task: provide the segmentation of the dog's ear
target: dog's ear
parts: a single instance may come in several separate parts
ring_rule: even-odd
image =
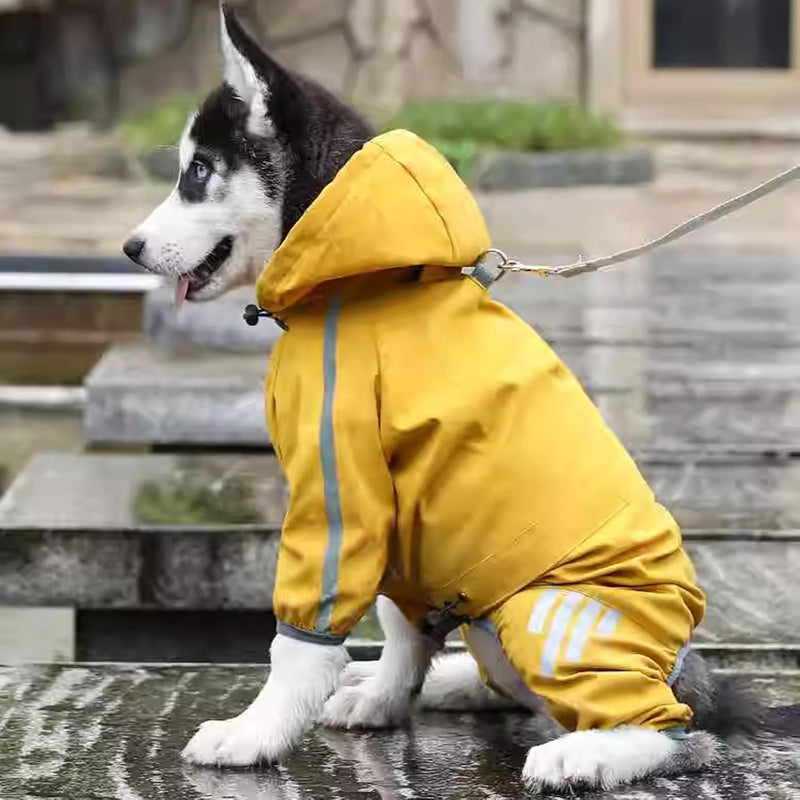
[[[288,77],[282,67],[270,57],[248,33],[228,4],[224,1],[220,3],[221,43],[224,62],[224,80],[244,103],[250,107],[248,127],[253,133],[266,134],[270,126],[266,107],[269,94]]]

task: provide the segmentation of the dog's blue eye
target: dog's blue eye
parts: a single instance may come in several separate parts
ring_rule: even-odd
[[[209,179],[211,172],[209,166],[201,161],[195,160],[190,165],[189,170],[190,176],[195,180],[202,183]]]

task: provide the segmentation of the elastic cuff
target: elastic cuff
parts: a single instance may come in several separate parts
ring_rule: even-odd
[[[683,666],[684,661],[691,648],[691,641],[687,641],[679,651],[677,654],[673,667],[667,679],[667,685],[672,687],[679,677]]]
[[[277,623],[277,633],[291,638],[310,643],[334,646],[342,645],[347,637],[341,636],[302,629],[285,622],[279,620]]]
[[[675,726],[663,730],[662,732],[670,738],[677,741],[682,741],[688,738],[689,735],[684,726]]]

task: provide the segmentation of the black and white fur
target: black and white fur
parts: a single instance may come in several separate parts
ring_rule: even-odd
[[[247,35],[233,14],[222,9],[222,47],[224,59],[224,81],[188,120],[179,145],[180,172],[176,186],[164,202],[134,231],[123,247],[128,256],[146,269],[177,280],[188,276],[190,300],[208,300],[238,285],[253,284],[276,247],[314,199],[348,159],[374,134],[368,124],[355,112],[317,84],[280,66]]]
[[[357,114],[314,83],[284,69],[261,50],[224,6],[221,28],[226,80],[188,120],[180,145],[180,177],[171,194],[135,232],[124,248],[132,258],[151,271],[189,281],[189,300],[209,299],[239,284],[252,282],[287,232],[344,163],[373,133]],[[422,709],[481,710],[511,705],[481,683],[476,664],[467,653],[432,659],[436,650],[387,598],[378,597],[378,614],[387,639],[381,659],[370,664],[350,664],[345,647],[315,644],[277,635],[271,646],[271,672],[264,688],[246,710],[229,720],[204,722],[185,748],[182,757],[195,764],[242,766],[282,759],[312,725],[319,721],[331,727],[381,728],[404,724],[411,712],[413,699],[422,685],[416,704]],[[567,733],[545,714],[542,722],[552,740],[530,749],[522,773],[525,783],[536,789],[564,790],[575,785],[609,787],[652,775],[684,773],[711,763],[719,748],[715,736],[701,730],[678,742],[658,732],[633,727]],[[710,728],[718,716],[717,691],[699,656],[691,656],[675,691],[696,709],[698,721]]]

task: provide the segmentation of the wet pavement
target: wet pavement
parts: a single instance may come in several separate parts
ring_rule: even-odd
[[[509,800],[526,796],[518,777],[528,748],[542,741],[535,720],[524,714],[419,714],[407,729],[382,732],[346,733],[314,730],[281,766],[236,771],[199,768],[184,764],[177,755],[199,721],[226,716],[247,703],[261,684],[263,669],[252,667],[125,667],[115,666],[0,668],[0,796],[5,800],[110,800],[280,800],[356,798],[447,800]],[[589,800],[796,800],[800,795],[800,704],[791,715],[785,715],[782,723],[794,736],[768,737],[756,747],[730,747],[717,767],[694,776],[656,780],[613,792],[583,794]],[[773,707],[800,703],[800,671],[749,675],[750,684]]]

